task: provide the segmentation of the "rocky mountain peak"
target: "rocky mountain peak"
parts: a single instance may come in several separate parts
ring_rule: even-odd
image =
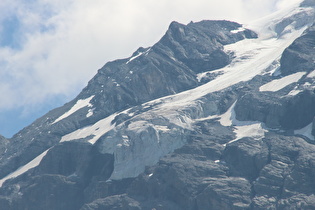
[[[209,209],[315,209],[314,155],[315,151],[315,73],[313,48],[314,14],[313,1],[304,1],[304,7],[287,9],[274,14],[246,27],[238,23],[226,21],[210,21],[192,22],[186,25],[173,21],[160,41],[148,48],[140,48],[129,57],[106,63],[76,98],[63,106],[49,112],[9,140],[0,137],[0,207],[8,210],[41,209],[93,210],[100,209],[183,209],[194,210]]]

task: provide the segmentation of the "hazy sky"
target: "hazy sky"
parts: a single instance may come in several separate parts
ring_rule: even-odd
[[[0,0],[0,92],[1,96],[0,107],[0,134],[9,137],[25,126],[51,109],[61,105],[75,97],[86,84],[107,61],[128,57],[140,46],[145,47],[151,46],[160,39],[167,29],[170,22],[174,20],[186,24],[192,21],[198,21],[206,19],[226,19],[244,23],[268,14],[278,9],[301,0],[90,0]]]

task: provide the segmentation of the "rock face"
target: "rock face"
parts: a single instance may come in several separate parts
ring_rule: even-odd
[[[0,135],[0,154],[6,153],[5,152],[7,145],[9,142],[6,138]]]
[[[281,72],[286,75],[301,71],[305,71],[309,72],[314,70],[315,68],[315,62],[313,54],[315,53],[315,25],[313,25],[305,31],[304,34],[293,42],[292,45],[285,50],[281,58]]]
[[[235,110],[237,115],[236,118],[243,121],[257,121],[264,122],[268,127],[273,128],[295,129],[299,129],[304,127],[310,123],[315,115],[315,94],[314,90],[306,90],[291,97],[285,97],[279,98],[279,94],[267,93],[250,93],[245,95],[236,103]]]
[[[160,160],[156,166],[147,169],[145,173],[136,178],[126,190],[124,194],[106,197],[85,205],[82,209],[111,209],[115,205],[119,209],[124,209],[123,205],[129,204],[128,209],[224,209],[264,209],[268,208],[275,209],[284,208],[314,208],[314,199],[312,193],[314,192],[313,167],[312,163],[315,150],[314,146],[297,137],[289,137],[271,133],[261,141],[249,138],[245,138],[230,144],[225,148],[217,142],[223,141],[219,139],[199,140],[194,137],[189,144]],[[213,123],[208,121],[198,125],[205,123],[208,125]]]
[[[237,23],[226,21],[203,21],[186,25],[174,21],[159,42],[148,48],[140,48],[129,58],[109,62],[101,69],[76,98],[63,106],[51,111],[18,133],[11,139],[0,138],[0,209],[12,210],[41,209],[53,210],[156,209],[162,210],[243,209],[315,209],[315,145],[315,72],[313,47],[315,15],[313,1],[305,1],[300,8],[295,8],[283,16],[268,20],[261,28],[269,31],[267,36],[261,36]]]
[[[109,154],[104,155],[99,153],[93,148],[91,144],[76,142],[67,142],[50,149],[37,167],[29,171],[16,179],[10,180],[8,184],[4,185],[0,190],[2,195],[11,199],[9,203],[7,199],[3,199],[3,205],[7,205],[7,209],[78,209],[84,204],[84,190],[92,179],[100,180],[107,180],[110,176],[113,170],[113,166],[114,160],[113,155]]]

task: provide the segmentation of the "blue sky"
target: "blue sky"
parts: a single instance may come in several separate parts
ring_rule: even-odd
[[[120,58],[129,57],[139,46],[146,47],[151,46],[160,39],[167,29],[170,22],[174,20],[183,23],[208,19],[226,19],[245,23],[270,13],[286,5],[301,1],[299,0],[165,0],[154,1],[150,0],[95,0],[91,1],[81,0],[32,0],[26,2],[22,0],[0,0],[0,92],[1,96],[0,107],[0,134],[9,137],[53,108],[60,106],[75,97],[87,83],[106,62]]]

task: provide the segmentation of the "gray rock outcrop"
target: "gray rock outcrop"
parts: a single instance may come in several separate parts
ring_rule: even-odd
[[[281,62],[281,70],[282,74],[286,75],[291,74],[296,72],[305,71],[309,72],[314,70],[315,68],[315,60],[313,55],[315,52],[315,25],[312,25],[311,27],[306,30],[302,36],[297,39],[286,49],[282,55],[280,62]]]

